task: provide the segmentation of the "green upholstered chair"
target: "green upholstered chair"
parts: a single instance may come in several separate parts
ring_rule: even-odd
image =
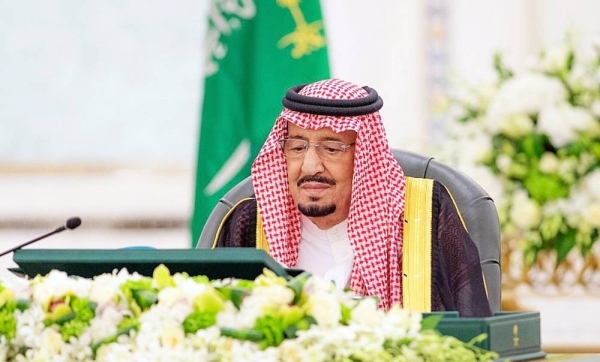
[[[492,311],[496,312],[501,310],[501,272],[500,257],[501,253],[500,234],[500,229],[497,210],[493,201],[486,191],[472,179],[461,171],[437,161],[431,157],[421,155],[411,152],[399,150],[393,150],[393,154],[407,176],[432,179],[439,181],[449,189],[455,200],[471,237],[477,246],[488,292],[488,297]],[[211,248],[219,225],[225,215],[238,200],[254,195],[251,178],[248,177],[230,190],[213,209],[203,229],[197,244],[197,248]]]

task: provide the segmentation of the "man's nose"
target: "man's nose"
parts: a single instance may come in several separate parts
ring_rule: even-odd
[[[322,160],[317,151],[317,147],[308,147],[308,148],[304,156],[302,167],[302,172],[305,174],[309,174],[311,175],[319,173],[324,172],[324,168]]]

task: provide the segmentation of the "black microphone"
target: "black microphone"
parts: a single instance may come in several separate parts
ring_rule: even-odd
[[[67,220],[65,224],[59,227],[53,231],[19,245],[4,252],[0,253],[0,257],[12,252],[37,241],[52,235],[63,231],[67,229],[71,230],[76,228],[81,225],[81,219],[78,217],[72,217]]]

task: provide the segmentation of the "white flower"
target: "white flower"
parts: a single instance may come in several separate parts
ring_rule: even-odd
[[[588,194],[590,198],[595,199],[595,202],[600,202],[600,169],[596,169],[596,170],[589,174],[584,177],[581,181],[581,186],[586,194]]]
[[[65,272],[56,270],[52,270],[47,276],[42,278],[40,277],[36,278],[32,284],[32,292],[33,298],[43,304],[47,303],[51,298],[60,297],[70,293],[82,298],[88,298],[91,285],[91,280],[84,278],[69,278]]]
[[[181,274],[177,274],[173,276],[176,287],[182,292],[183,292],[190,301],[194,299],[194,297],[203,293],[204,293],[208,284],[195,282],[192,278],[185,277]]]
[[[98,303],[106,303],[112,300],[116,300],[117,295],[121,294],[119,287],[122,284],[126,277],[126,275],[119,276],[112,274],[103,274],[94,278],[94,283],[90,286],[89,299]]]
[[[253,294],[255,297],[262,298],[266,301],[271,304],[278,305],[285,305],[289,304],[293,301],[294,297],[294,292],[289,288],[285,286],[281,285],[272,285],[267,287],[258,286],[254,288]]]
[[[364,298],[351,312],[351,321],[359,325],[366,326],[372,326],[380,324],[381,320],[381,315],[378,309],[376,300],[373,298]]]
[[[588,111],[582,108],[572,107],[566,104],[563,104],[555,107],[550,107],[543,109],[539,116],[538,123],[538,128],[540,132],[547,134],[551,141],[555,147],[562,147],[578,138],[578,132],[584,132],[592,136],[600,135],[600,125]]]
[[[336,293],[337,289],[335,285],[330,281],[324,279],[318,276],[312,276],[308,281],[307,279],[304,289],[306,292],[313,293]]]
[[[473,134],[471,140],[472,142],[470,151],[465,153],[464,146],[465,145],[457,144],[458,148],[458,152],[459,158],[457,161],[461,168],[467,167],[471,167],[480,163],[485,160],[491,155],[492,151],[492,146],[489,140],[489,135],[480,132],[479,134]]]
[[[185,295],[181,289],[173,287],[165,287],[159,291],[158,296],[158,303],[165,306],[169,307],[175,305],[176,303],[189,301],[188,300]]]
[[[106,345],[106,344],[99,348],[97,352],[96,359],[99,362],[108,362],[131,361],[135,360],[131,357],[133,356],[132,350],[131,343],[126,343],[130,341],[125,338],[121,338],[120,341],[122,343],[113,343]]]
[[[600,100],[596,100],[594,101],[593,101],[590,107],[590,111],[596,118],[600,117]]]
[[[335,295],[330,293],[316,293],[309,296],[308,305],[310,306],[308,314],[312,315],[319,325],[325,327],[330,327],[338,325],[341,315],[341,307]]]
[[[13,342],[17,344],[32,348],[39,348],[42,344],[41,339],[41,335],[44,328],[44,322],[45,314],[41,306],[37,302],[24,311],[16,311],[15,314],[17,318],[17,334],[15,339]]]
[[[499,123],[495,128],[497,127],[497,131],[506,135],[513,138],[517,138],[526,135],[530,133],[534,130],[534,125],[533,121],[530,116],[520,113],[516,113],[514,114],[509,114],[505,115],[500,119],[498,119]],[[489,139],[488,142],[489,145]]]
[[[585,210],[589,204],[589,198],[583,193],[582,193],[580,188],[576,188],[569,197],[566,204],[567,210],[565,216],[568,225],[574,228],[580,228],[581,224],[583,220],[582,210]]]
[[[502,129],[506,116],[519,114],[530,115],[535,115],[545,108],[566,102],[566,90],[560,81],[554,78],[540,74],[532,73],[527,73],[516,77],[512,78],[503,83],[498,93],[490,105],[487,114],[487,122],[489,130],[495,133]]]
[[[295,340],[286,340],[279,346],[281,361],[284,362],[303,362],[309,360],[308,358],[306,349]]]
[[[542,59],[541,64],[543,70],[549,72],[559,72],[567,68],[567,64],[570,52],[572,51],[571,47],[564,45],[559,45],[546,49],[544,56]]]
[[[52,354],[60,354],[65,347],[65,345],[59,332],[52,328],[47,328],[43,330],[41,337],[41,349],[48,351]]]
[[[563,178],[568,179],[572,179],[576,176],[574,176],[575,169],[576,169],[578,165],[578,161],[575,157],[571,157],[567,158],[559,159],[558,174],[560,174]]]
[[[575,64],[571,72],[568,77],[567,81],[571,88],[580,93],[594,91],[597,84],[594,75],[589,73],[587,65],[581,64]]]
[[[183,330],[180,326],[168,326],[163,328],[160,336],[161,346],[165,347],[168,349],[174,349],[178,347],[182,347],[184,343],[185,339],[185,334]]]
[[[91,339],[94,343],[113,335],[117,332],[117,327],[123,318],[123,314],[116,306],[115,302],[111,302],[101,305],[99,305],[96,310],[96,317],[91,321],[88,332]]]
[[[551,174],[557,172],[559,168],[559,161],[555,154],[550,152],[544,152],[540,160],[539,168],[543,172]]]
[[[524,191],[520,190],[515,192],[513,196],[510,214],[511,219],[517,227],[523,230],[529,229],[538,225],[541,219],[541,210],[535,201],[531,200]]]
[[[498,156],[496,160],[496,165],[501,172],[506,173],[509,169],[512,163],[510,156],[503,154],[499,156]]]
[[[589,205],[583,209],[582,216],[583,218],[591,227],[596,228],[600,228],[600,203],[596,203]]]

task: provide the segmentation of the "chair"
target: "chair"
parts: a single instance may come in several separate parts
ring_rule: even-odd
[[[500,229],[497,211],[494,202],[484,189],[472,179],[460,171],[428,157],[411,152],[399,150],[391,150],[407,176],[432,179],[439,181],[449,189],[455,200],[471,237],[477,246],[486,283],[490,305],[492,312],[501,311]],[[238,200],[254,195],[251,179],[249,176],[226,193],[210,214],[198,241],[197,248],[211,248],[219,225],[225,215]]]

